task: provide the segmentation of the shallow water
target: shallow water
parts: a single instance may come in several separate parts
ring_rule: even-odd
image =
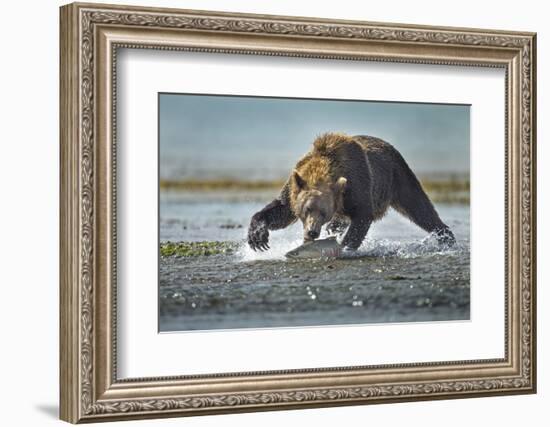
[[[224,240],[240,242],[239,249],[233,254],[192,257],[161,257],[159,290],[160,300],[160,331],[167,331],[326,325],[395,322],[462,320],[469,319],[470,311],[469,205],[436,205],[436,210],[457,236],[457,245],[451,249],[440,249],[433,238],[393,210],[372,226],[364,243],[353,256],[336,260],[286,260],[284,254],[301,243],[302,235],[300,223],[270,234],[271,250],[261,253],[252,251],[244,242],[250,216],[274,196],[268,192],[243,194],[239,192],[220,193],[162,192],[161,197],[160,241],[181,241]]]

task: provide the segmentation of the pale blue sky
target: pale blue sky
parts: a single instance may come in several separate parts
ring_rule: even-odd
[[[330,131],[377,136],[393,144],[402,154],[413,170],[420,175],[447,173],[469,174],[470,152],[470,107],[463,105],[401,103],[358,101],[318,100],[175,94],[159,94],[160,178],[184,179],[199,178],[277,179],[286,177],[298,159],[309,150],[312,142],[317,135]]]

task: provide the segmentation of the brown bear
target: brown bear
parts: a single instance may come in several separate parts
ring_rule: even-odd
[[[319,237],[323,225],[327,223],[327,232],[332,233],[347,231],[340,243],[350,249],[357,249],[363,241],[372,222],[383,217],[387,210],[391,206],[427,232],[434,233],[440,243],[451,245],[455,243],[455,238],[451,230],[440,218],[418,180],[401,155],[392,145],[378,138],[369,136],[350,136],[340,133],[325,133],[314,141],[312,150],[299,161],[277,198],[253,215],[248,231],[248,243],[253,250],[268,250],[269,231],[285,228],[299,219],[303,222],[305,242]]]

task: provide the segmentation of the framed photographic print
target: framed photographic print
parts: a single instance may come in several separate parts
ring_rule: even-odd
[[[73,4],[61,7],[61,220],[60,347],[61,419],[78,422],[529,393],[536,391],[536,331],[535,34],[531,33],[89,4]]]

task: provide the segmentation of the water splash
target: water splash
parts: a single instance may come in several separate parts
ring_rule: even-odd
[[[453,247],[440,246],[434,234],[430,234],[422,239],[411,238],[407,239],[400,239],[378,238],[368,236],[360,247],[355,251],[344,250],[342,258],[383,257],[413,258],[440,255],[449,255],[462,253],[469,250],[468,243],[458,241]],[[266,251],[254,251],[249,247],[244,237],[236,253],[237,261],[246,262],[264,260],[285,260],[285,254],[303,243],[302,229],[293,227],[279,232],[273,232],[270,236],[270,249]],[[323,232],[319,238],[327,238],[327,234]]]
[[[439,255],[445,255],[462,253],[463,251],[468,250],[468,246],[462,242],[458,242],[453,246],[443,246],[439,244],[435,235],[431,234],[420,240],[414,239],[405,240],[380,239],[367,238],[359,249],[353,254],[352,252],[349,256],[391,257],[408,258],[412,258]]]
[[[269,243],[270,249],[266,251],[255,251],[250,248],[246,242],[246,236],[243,236],[243,240],[236,252],[237,260],[247,262],[261,260],[285,260],[285,254],[303,243],[303,236],[301,228],[293,227],[289,227],[289,228],[280,232],[274,232],[270,233],[270,239]]]

